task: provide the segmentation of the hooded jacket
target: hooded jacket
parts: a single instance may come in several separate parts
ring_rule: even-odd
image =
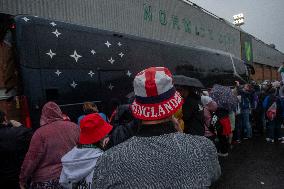
[[[62,113],[58,105],[53,102],[49,102],[43,107],[40,122],[41,127],[36,131],[32,138],[28,152],[23,162],[20,177],[20,183],[25,184],[30,176],[33,182],[43,182],[58,179],[60,175],[62,167],[61,162],[61,158],[69,151],[75,146],[79,139],[79,134],[80,130],[76,124],[69,121],[64,121]]]
[[[60,178],[60,184],[65,188],[71,189],[78,188],[93,188],[92,183],[93,175],[95,166],[98,159],[103,153],[102,149],[96,148],[82,148],[74,147],[73,149],[64,156],[63,156],[61,160],[62,162],[62,166],[63,166]]]

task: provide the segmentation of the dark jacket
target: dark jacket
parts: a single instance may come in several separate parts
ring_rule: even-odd
[[[201,103],[201,97],[197,95],[192,95],[186,98],[182,108],[183,114],[184,128],[185,126],[184,131],[186,134],[190,134],[195,135],[204,136],[205,131],[204,124],[204,116],[203,107]]]
[[[135,136],[105,152],[98,160],[96,165],[93,179],[95,188],[115,188],[119,189],[130,188],[207,188],[215,181],[219,178],[221,172],[217,156],[216,150],[212,142],[204,137],[188,135],[183,133],[166,133],[174,130],[174,125],[170,122],[151,125],[142,125],[138,132],[138,136]]]
[[[130,109],[130,105],[128,104],[124,104],[119,106],[118,106],[111,122],[111,124],[113,128],[110,134],[110,140],[107,146],[107,150],[108,149],[125,141],[135,135],[137,131],[139,123],[139,121],[133,117]]]
[[[250,109],[251,105],[252,97],[252,93],[248,91],[246,91],[243,89],[238,89],[238,92],[241,96],[241,101],[240,106],[241,110],[245,110]]]
[[[10,125],[2,125],[1,123],[0,128],[0,183],[3,184],[3,181],[8,182],[13,182],[18,183],[18,180],[20,172],[21,165],[25,156],[25,155],[28,150],[29,144],[33,133],[31,129],[28,129],[22,126],[18,127],[13,127]]]
[[[283,112],[283,108],[281,100],[279,97],[273,94],[268,95],[264,100],[263,105],[263,107],[265,112],[267,112],[267,111],[271,105],[272,105],[275,101],[277,106],[276,115],[276,120],[281,121],[282,119]]]

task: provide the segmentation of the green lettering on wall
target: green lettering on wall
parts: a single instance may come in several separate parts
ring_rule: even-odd
[[[191,33],[191,21],[189,19],[185,18],[181,21],[183,21],[184,27],[184,31],[188,33]]]
[[[162,25],[166,25],[167,24],[166,11],[162,10],[160,10],[159,13],[159,18],[160,22]]]
[[[147,21],[152,21],[152,10],[151,6],[149,6],[145,4],[144,5],[144,20]]]
[[[173,28],[174,29],[178,29],[179,30],[180,29],[179,24],[179,20],[178,16],[172,15],[172,20],[173,26],[172,24]]]
[[[246,59],[249,63],[251,60],[251,44],[249,42],[245,42],[245,51]]]

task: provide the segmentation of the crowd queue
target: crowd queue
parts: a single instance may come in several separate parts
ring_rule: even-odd
[[[172,76],[171,72],[165,67],[152,67],[139,72],[134,79],[134,94],[129,96],[128,103],[117,105],[110,117],[99,111],[96,105],[90,102],[84,103],[82,115],[78,119],[77,124],[70,121],[55,102],[48,102],[43,106],[40,121],[40,128],[33,132],[14,120],[7,120],[4,112],[0,112],[0,152],[0,184],[6,188],[30,188],[34,189],[47,188],[89,189],[94,188],[207,188],[219,179],[221,170],[218,160],[218,155],[223,158],[229,155],[229,152],[233,145],[250,139],[255,135],[262,135],[265,129],[266,140],[270,143],[282,142],[282,136],[280,131],[284,115],[284,88],[280,82],[267,82],[260,85],[253,82],[242,85],[236,81],[231,87],[216,85],[209,89],[205,89],[199,80],[181,75]]]

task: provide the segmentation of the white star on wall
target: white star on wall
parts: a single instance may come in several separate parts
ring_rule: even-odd
[[[94,73],[95,74],[91,69],[89,73],[87,73],[91,76],[89,77],[93,77]]]
[[[56,74],[59,76],[62,72],[61,73],[58,69],[55,73]]]
[[[29,19],[26,17],[21,18],[26,22],[30,20],[31,19]]]
[[[113,59],[112,60],[112,56],[108,61],[112,64],[116,61]]]
[[[78,85],[74,80],[70,85],[71,87],[76,88],[77,84]]]
[[[111,91],[114,87],[111,83],[110,83],[108,87]]]
[[[76,50],[74,50],[74,54],[70,55],[70,57],[74,58],[77,63],[78,59],[82,57],[81,55],[77,54]]]
[[[121,56],[121,59],[124,55],[121,51],[121,53],[117,55]]]
[[[119,41],[117,44],[119,47],[122,46],[122,45]]]
[[[55,25],[56,27],[56,23],[54,22],[49,23],[54,27]]]
[[[108,48],[112,45],[107,41],[105,44]]]
[[[126,74],[129,78],[130,77],[132,73],[128,70]]]
[[[57,38],[58,36],[62,34],[59,32],[58,32],[57,28],[54,32],[51,32],[56,35]]]
[[[45,53],[50,56],[51,60],[53,57],[54,55],[55,57],[56,53],[53,53],[51,49],[50,49],[48,53]]]
[[[96,51],[92,49],[91,52],[93,55],[96,54]]]

